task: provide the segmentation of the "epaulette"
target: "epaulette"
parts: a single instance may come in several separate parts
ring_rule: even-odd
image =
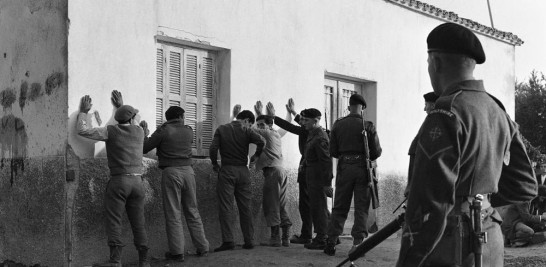
[[[453,116],[452,110],[452,106],[455,99],[461,94],[462,90],[460,90],[452,94],[446,96],[442,96],[437,99],[435,103],[434,110],[431,111],[430,114],[441,113],[449,116]]]
[[[193,128],[192,127],[188,125],[183,125],[186,127],[193,130]]]

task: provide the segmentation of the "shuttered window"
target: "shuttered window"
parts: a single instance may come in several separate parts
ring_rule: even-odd
[[[208,156],[208,150],[212,141],[213,130],[215,129],[216,95],[216,87],[215,54],[209,51],[192,48],[174,46],[158,43],[157,52],[157,74],[156,89],[157,94],[156,103],[156,125],[159,126],[165,121],[164,112],[171,106],[179,106],[185,109],[185,124],[191,127],[194,131],[194,138],[192,146],[193,156]]]

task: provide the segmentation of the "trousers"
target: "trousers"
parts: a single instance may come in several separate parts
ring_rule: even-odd
[[[283,168],[275,166],[276,167],[267,167],[263,168],[264,177],[263,196],[263,209],[267,225],[269,227],[280,225],[281,226],[291,226],[292,224],[285,208],[287,200],[286,201],[287,177]]]

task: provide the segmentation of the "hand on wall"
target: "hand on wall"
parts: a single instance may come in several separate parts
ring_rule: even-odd
[[[142,120],[139,125],[143,128],[144,131],[144,135],[147,137],[149,135],[149,131],[147,122],[144,120]]]
[[[262,101],[257,101],[255,105],[254,104],[254,109],[257,116],[259,116],[263,114],[263,106],[261,102]]]
[[[289,113],[293,115],[296,115],[295,106],[295,104],[292,98],[289,98],[287,105],[286,103],[286,108]]]
[[[232,112],[233,118],[237,118],[236,117],[241,111],[241,106],[240,104],[236,104],[234,107]]]
[[[269,116],[273,116],[274,118],[275,114],[275,109],[272,103],[270,102],[268,102],[266,106],[267,115]]]
[[[80,112],[84,113],[88,113],[92,106],[92,100],[89,95],[86,95],[82,97],[80,103]]]
[[[111,100],[114,107],[117,108],[121,107],[123,105],[123,101],[122,96],[120,92],[116,90],[113,90],[111,96]]]

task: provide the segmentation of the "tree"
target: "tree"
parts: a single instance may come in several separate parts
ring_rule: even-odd
[[[515,94],[515,121],[519,124],[521,133],[528,141],[529,145],[528,149],[537,149],[542,154],[546,154],[546,78],[543,73],[539,73],[533,70],[528,81],[516,83]],[[534,155],[538,159],[544,156],[542,155]]]

